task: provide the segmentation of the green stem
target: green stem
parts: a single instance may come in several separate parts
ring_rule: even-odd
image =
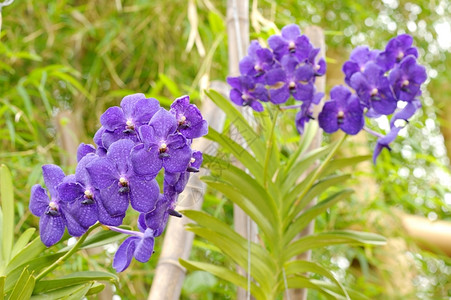
[[[54,269],[68,258],[78,251],[80,247],[91,232],[96,228],[100,226],[100,223],[96,223],[87,230],[86,233],[81,236],[77,242],[66,254],[62,256],[38,275],[35,280],[36,280],[36,282],[40,280],[46,275]]]
[[[268,170],[269,161],[271,154],[273,143],[273,136],[276,123],[279,112],[279,108],[278,108],[275,113],[273,120],[269,137],[267,143],[267,148],[265,156],[264,171],[263,175],[264,185],[265,188],[268,188],[268,180],[267,176]]]
[[[348,134],[344,134],[337,143],[322,163],[316,170],[314,173],[310,178],[305,188],[301,193],[298,198],[295,202],[293,206],[294,207],[298,205],[302,199],[308,192],[318,178],[321,173],[340,147],[346,138]]]

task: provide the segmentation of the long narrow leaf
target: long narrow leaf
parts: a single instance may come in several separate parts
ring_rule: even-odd
[[[277,243],[276,229],[274,228],[272,223],[267,219],[265,215],[261,213],[257,206],[256,206],[250,201],[241,194],[241,191],[236,189],[232,186],[226,183],[220,182],[216,179],[211,179],[211,180],[207,177],[203,177],[203,180],[211,187],[217,190],[225,195],[231,201],[236,204],[248,214],[251,218],[259,227],[266,236],[267,239]]]
[[[286,221],[293,220],[312,200],[314,198],[319,195],[330,187],[335,186],[339,184],[344,182],[350,178],[349,174],[338,176],[332,176],[328,178],[323,179],[315,183],[305,195],[302,199],[298,199],[297,196],[305,187],[308,182],[307,178],[305,179],[288,194],[285,198],[287,205],[284,206],[284,210],[282,215]],[[299,201],[297,205],[293,205],[296,200]]]
[[[13,186],[10,172],[6,166],[7,165],[0,165],[0,191],[2,214],[3,215],[2,222],[2,259],[0,262],[0,274],[2,273],[1,266],[5,266],[9,262],[11,254],[13,244],[14,230],[14,203]]]
[[[206,239],[217,247],[237,264],[249,273],[248,264],[250,258],[251,266],[251,271],[252,276],[259,284],[263,291],[269,292],[274,284],[275,284],[273,270],[257,255],[251,251],[251,256],[249,259],[247,248],[229,237],[219,234],[216,232],[207,228],[203,228],[194,226],[191,226],[187,229]]]
[[[213,230],[219,234],[227,237],[241,245],[241,247],[247,251],[248,240],[246,239],[231,228],[226,224],[220,221],[216,218],[205,213],[200,211],[190,210],[181,212],[186,216],[197,223],[199,225],[209,229]],[[261,261],[271,269],[275,269],[276,265],[268,252],[258,244],[251,242],[251,253],[253,256],[257,256]]]
[[[29,228],[21,235],[15,243],[12,250],[11,258],[14,258],[29,242],[32,236],[36,230],[35,228]]]
[[[341,293],[341,294],[345,296],[347,300],[350,300],[349,296],[344,288],[341,284],[333,275],[333,274],[326,269],[316,263],[302,260],[298,260],[294,261],[286,262],[285,267],[286,275],[288,276],[292,274],[307,273],[309,272],[321,275],[327,278],[333,282]]]
[[[223,267],[218,266],[207,263],[191,261],[188,261],[180,259],[180,263],[186,268],[193,271],[197,270],[201,270],[206,271],[216,276],[233,284],[241,287],[247,290],[247,282],[246,278],[238,274],[234,271],[229,270]],[[251,282],[251,294],[259,300],[263,300],[268,299],[266,294],[262,291],[260,287]]]
[[[6,270],[6,274],[7,274],[18,267],[19,266],[24,264],[40,255],[46,248],[44,244],[41,241],[39,237],[37,237],[24,248],[11,260],[7,266]]]
[[[87,294],[94,282],[89,282],[89,283],[67,287],[40,294],[33,295],[30,299],[33,300],[48,300],[71,299],[78,300],[83,298],[83,296]],[[73,298],[77,296],[79,298]],[[81,296],[80,298],[80,294],[82,294]]]
[[[13,288],[8,299],[11,300],[17,300],[28,299],[26,298],[21,298],[22,293],[25,289],[29,288],[28,285],[32,285],[34,288],[34,278],[26,266],[22,271],[18,279],[15,283]]]
[[[204,137],[216,142],[224,148],[231,152],[235,156],[254,176],[259,182],[263,182],[263,168],[255,158],[255,157],[251,156],[247,150],[240,145],[224,134],[220,134],[212,128],[209,128],[209,133]]]
[[[386,239],[378,234],[354,231],[330,231],[328,232],[320,233],[304,237],[294,242],[286,247],[286,251],[284,253],[284,261],[289,261],[293,257],[311,249],[339,244],[345,244],[360,245],[364,244],[379,245],[383,245],[386,243]]]
[[[242,191],[242,195],[252,202],[271,223],[275,225],[279,223],[277,211],[276,204],[274,200],[271,195],[269,195],[262,185],[258,183],[255,179],[242,170],[232,165],[228,165],[227,168],[222,169],[220,179],[222,182],[226,182],[238,190]],[[208,177],[210,180],[214,177]]]
[[[327,299],[334,300],[340,299],[338,294],[336,295],[332,295],[326,291],[320,286],[312,282],[312,279],[307,278],[302,276],[294,276],[296,277],[291,277],[287,278],[287,282],[288,288],[295,289],[303,288],[307,288],[317,290],[327,298]]]
[[[88,271],[84,272],[79,272],[73,273],[69,275],[59,279],[47,280],[42,280],[37,283],[34,290],[35,294],[41,293],[45,291],[50,291],[58,289],[69,286],[78,285],[80,284],[97,280],[102,281],[118,282],[118,277],[114,274],[106,272],[96,271]]]
[[[246,141],[247,147],[249,147],[252,151],[258,161],[263,162],[265,157],[265,152],[266,146],[260,135],[258,135],[254,128],[251,127],[244,117],[236,107],[229,100],[225,98],[219,93],[213,90],[206,91],[206,94],[217,106],[221,108],[229,118],[234,118],[230,120],[233,125]]]
[[[339,201],[347,197],[354,192],[351,190],[343,190],[330,196],[326,199],[318,203],[312,207],[308,209],[299,216],[297,218],[293,223],[289,225],[288,229],[284,235],[284,245],[288,245],[295,236],[299,233],[315,218],[320,214],[324,212]]]

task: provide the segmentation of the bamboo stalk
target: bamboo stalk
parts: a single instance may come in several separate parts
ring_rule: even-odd
[[[319,26],[308,26],[305,30],[304,34],[306,34],[315,48],[320,48],[319,57],[325,57],[325,51],[326,47],[325,42],[324,32]],[[307,299],[307,289],[291,289],[285,299],[298,299],[303,300]],[[320,147],[322,139],[322,130],[319,128],[309,148],[309,151]],[[315,223],[313,219],[303,231],[298,234],[297,239],[309,235],[313,234]],[[325,76],[317,77],[315,84],[317,92],[325,92],[326,80]],[[309,250],[296,257],[297,260],[305,260],[307,261],[311,259],[311,250]],[[314,108],[313,116],[316,119],[322,108],[322,103]],[[317,167],[316,163],[300,178],[305,178],[307,174]],[[305,209],[309,208],[316,204],[317,200],[315,197]]]
[[[166,232],[161,253],[150,292],[148,298],[150,300],[175,300],[179,298],[186,271],[178,262],[179,258],[188,259],[192,246],[194,234],[185,230],[185,226],[190,220],[185,217],[180,218],[170,218]],[[205,189],[205,185],[200,179],[200,177],[206,175],[206,170],[202,168],[199,173],[192,174],[183,193],[179,195],[179,200],[177,209],[183,209],[200,210],[202,206]],[[207,98],[203,100],[201,110],[204,117],[212,128],[220,132],[223,130],[225,115],[213,102]],[[214,156],[217,148],[216,144],[206,139],[202,138],[193,142],[192,148]],[[217,82],[213,82],[211,86],[214,89],[226,95],[228,94],[228,89],[225,83]]]

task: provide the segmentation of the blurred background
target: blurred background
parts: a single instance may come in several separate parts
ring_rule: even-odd
[[[73,172],[76,164],[75,152],[79,142],[92,143],[92,137],[99,126],[99,117],[109,106],[118,105],[123,96],[131,93],[142,92],[168,106],[177,97],[187,94],[200,106],[203,92],[212,80],[224,80],[227,75],[227,37],[225,29],[226,1],[211,0],[167,1],[125,0],[72,1],[66,0],[16,1],[2,10],[2,23],[0,35],[0,163],[6,164],[13,174],[18,215],[16,233],[38,224],[38,218],[33,217],[28,210],[29,192],[33,184],[42,182],[41,164],[58,163],[68,173]],[[357,192],[352,198],[342,202],[317,221],[316,230],[331,229],[355,229],[377,232],[389,238],[387,246],[368,249],[346,246],[335,246],[313,252],[314,259],[321,260],[345,285],[363,292],[372,299],[451,299],[451,252],[427,243],[419,243],[415,234],[405,229],[405,214],[421,216],[418,222],[439,220],[451,222],[451,183],[450,168],[451,146],[451,43],[451,4],[449,0],[415,1],[391,0],[378,1],[286,0],[282,1],[250,0],[250,24],[251,38],[264,40],[286,24],[297,23],[302,28],[311,25],[321,26],[326,35],[328,71],[327,88],[343,83],[342,65],[355,45],[364,45],[381,50],[389,39],[401,33],[411,33],[419,50],[419,62],[427,66],[429,78],[422,98],[423,108],[393,144],[391,154],[384,150],[376,165],[368,163],[355,168],[352,183]],[[120,274],[121,282],[120,289],[112,288],[116,299],[146,299],[158,257],[158,251],[148,264],[132,263],[132,267]],[[235,287],[203,272],[189,273],[184,285],[182,299],[234,299]],[[110,270],[116,245],[97,253],[82,253],[60,269],[61,273],[90,269]],[[203,208],[213,215],[232,223],[232,204],[218,195],[209,192]],[[200,239],[195,239],[192,258],[232,266],[231,262],[214,248]],[[376,140],[361,133],[343,151],[343,155],[371,153]],[[370,124],[383,132],[389,127],[387,119]],[[137,217],[132,215],[127,222],[135,226]],[[321,299],[320,295],[312,294],[312,299]]]

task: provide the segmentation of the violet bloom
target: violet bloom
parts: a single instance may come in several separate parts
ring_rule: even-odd
[[[410,35],[406,34],[402,34],[392,39],[388,42],[384,52],[380,53],[377,59],[378,64],[386,71],[394,67],[396,63],[400,63],[403,59],[409,55],[416,57],[418,57],[418,52],[416,48],[412,46],[413,39]]]
[[[100,190],[100,200],[108,213],[112,217],[121,217],[125,214],[129,204],[136,210],[140,212],[147,212],[153,209],[158,198],[159,190],[159,185],[153,176],[144,176],[135,174],[130,158],[130,153],[135,144],[131,140],[125,139],[113,143],[110,147],[106,156],[98,158],[86,166],[88,172],[90,176],[92,185],[96,188]]]
[[[377,140],[377,143],[373,153],[373,163],[375,164],[378,157],[383,149],[385,148],[391,151],[391,149],[389,146],[390,143],[395,140],[400,130],[404,127],[399,127],[393,126],[390,131],[387,135],[382,137]]]
[[[185,172],[179,173],[173,173],[165,172],[164,184],[172,186],[174,190],[174,192],[179,193],[183,192],[189,179],[191,173],[195,173],[198,172],[203,160],[202,152],[198,151],[193,151],[191,159],[187,168]]]
[[[371,107],[376,113],[386,115],[392,114],[395,110],[397,106],[397,102],[391,89],[388,78],[384,76],[384,71],[380,66],[370,61],[366,66],[364,71],[355,73],[351,78],[351,86],[354,87],[358,95],[365,107],[369,108]]]
[[[301,37],[301,31],[298,25],[294,24],[289,24],[282,28],[281,35],[275,35],[271,36],[268,40],[268,46],[272,49],[277,60],[281,60],[283,56],[291,53],[296,54],[298,45],[302,47],[305,43],[305,35],[303,39],[297,39]]]
[[[114,227],[110,227],[110,229],[121,233],[129,234],[131,237],[126,238],[122,244],[119,247],[114,257],[113,263],[113,267],[117,272],[121,272],[128,268],[131,262],[133,257],[138,261],[143,263],[148,261],[151,257],[154,251],[154,236],[155,238],[154,230],[147,228],[145,223],[143,219],[139,217],[138,224],[139,232],[135,231],[125,230],[120,228]]]
[[[398,100],[408,101],[412,101],[416,97],[421,94],[420,88],[422,83],[426,81],[427,76],[425,67],[417,64],[414,56],[409,56],[404,59],[401,62],[395,69],[390,72],[389,76],[389,80],[392,86],[394,92]]]
[[[77,166],[74,180],[61,183],[58,187],[58,191],[61,201],[65,201],[72,212],[73,210],[73,215],[83,227],[88,228],[98,220],[101,224],[119,226],[122,222],[124,215],[112,216],[108,213],[102,201],[101,200],[100,191],[92,185],[90,176],[86,168],[86,166],[97,159],[99,157],[93,154],[88,154],[81,159]]]
[[[295,120],[296,127],[299,134],[302,135],[304,132],[304,128],[306,123],[313,119],[313,106],[319,104],[322,98],[324,97],[324,93],[316,93],[313,98],[309,101],[303,101],[299,111],[296,115]]]
[[[147,124],[156,111],[159,109],[159,101],[153,98],[147,99],[144,94],[132,94],[134,95],[129,95],[123,98],[121,102],[121,107],[114,106],[107,109],[102,115],[100,119],[101,123],[105,130],[101,137],[103,145],[107,150],[114,141],[126,138],[137,142],[138,138],[136,130],[142,125]]]
[[[97,147],[96,154],[100,156],[105,156],[107,152],[107,148],[103,146],[102,135],[105,133],[106,129],[102,126],[101,126],[94,135],[93,140]]]
[[[271,96],[270,101],[275,104],[281,104],[286,102],[291,95],[297,100],[308,100],[313,97],[314,87],[311,81],[314,76],[314,72],[312,66],[307,64],[300,64],[296,58],[291,56],[285,56],[281,61],[282,68],[277,68],[269,71],[266,75],[267,84],[271,86],[270,93]]]
[[[239,64],[240,74],[252,77],[256,82],[264,84],[264,74],[273,67],[275,61],[272,52],[266,48],[262,48],[258,41],[253,40],[250,45],[248,49],[248,55],[241,60]]]
[[[349,61],[344,62],[342,69],[345,75],[345,82],[349,85],[354,88],[351,83],[350,79],[351,79],[352,75],[358,72],[364,72],[365,66],[368,62],[375,61],[376,58],[380,51],[378,50],[371,50],[366,46],[358,46],[351,52]]]
[[[330,91],[331,100],[325,103],[323,108],[318,117],[319,126],[327,133],[333,133],[339,129],[351,135],[357,134],[364,126],[364,121],[363,110],[360,105],[358,97],[351,93],[351,92],[346,86],[336,86]]]
[[[162,107],[152,118],[148,125],[140,126],[139,133],[142,143],[135,146],[132,152],[131,158],[135,172],[138,174],[155,176],[164,167],[167,172],[175,173],[185,171],[191,159],[191,150],[186,138],[180,133],[176,131],[178,124],[175,116]]]
[[[422,105],[419,99],[414,99],[413,101],[407,102],[406,106],[395,114],[394,115],[390,121],[390,126],[393,128],[398,120],[404,120],[406,123],[416,112],[416,111],[422,107]]]
[[[60,167],[55,165],[42,165],[43,176],[45,184],[49,192],[48,196],[47,190],[38,184],[34,185],[31,190],[29,208],[33,215],[40,217],[40,221],[39,225],[41,241],[48,247],[49,247],[57,243],[62,238],[66,225],[71,236],[80,236],[86,231],[71,215],[66,203],[61,201],[57,188],[66,178],[64,173]]]
[[[195,104],[190,104],[190,100],[189,96],[182,96],[174,101],[171,106],[170,112],[175,115],[177,122],[177,130],[184,135],[187,139],[191,139],[200,137],[206,135],[208,132],[208,126],[207,122],[203,118],[201,113]]]
[[[160,194],[157,204],[156,208],[152,211],[144,214],[140,214],[139,218],[140,222],[144,221],[146,227],[152,229],[154,232],[154,236],[156,237],[160,236],[163,232],[167,224],[170,213],[174,214],[174,209],[177,196],[175,195]]]
[[[233,88],[230,92],[230,97],[231,101],[240,106],[249,106],[255,111],[260,112],[264,110],[263,106],[258,100],[265,102],[269,101],[269,95],[267,89],[261,84],[255,82],[251,77],[247,76],[240,76],[238,77],[227,77],[227,83]]]
[[[82,158],[88,154],[97,152],[94,146],[90,144],[87,144],[81,143],[78,148],[77,151],[77,162],[79,162]]]

